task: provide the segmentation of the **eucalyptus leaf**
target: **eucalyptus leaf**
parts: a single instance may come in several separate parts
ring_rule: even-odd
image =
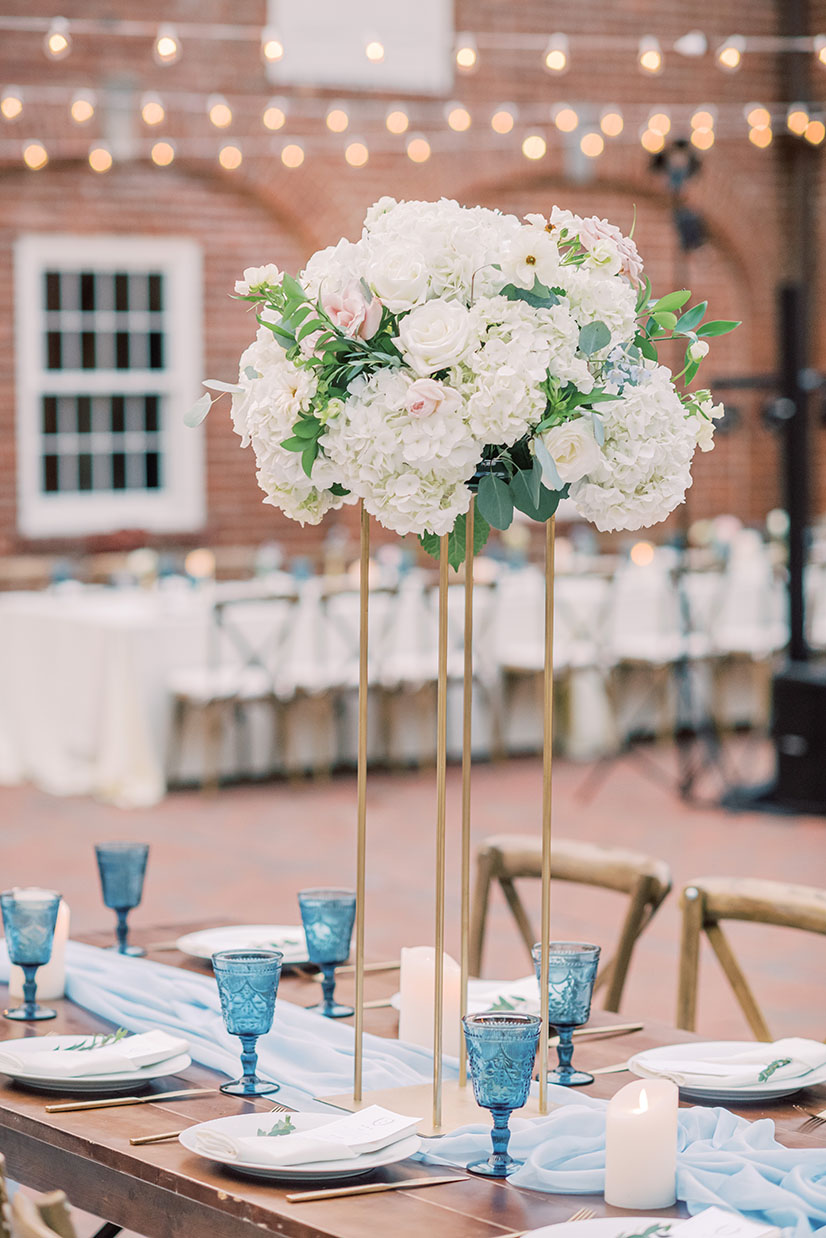
[[[601,414],[592,410],[591,414],[591,418],[594,435],[595,440],[600,447],[604,446],[605,440],[605,434],[604,421]]]
[[[308,445],[304,444],[301,459],[302,468],[309,479],[311,476],[312,468],[319,451],[317,440],[315,440]]]
[[[502,290],[501,294],[511,301],[522,301],[536,308],[549,308],[559,304],[559,298],[554,291],[548,288],[536,278],[533,287],[529,290],[512,283],[506,285]]]
[[[212,397],[207,392],[198,399],[187,411],[183,417],[184,424],[190,428],[194,428],[201,424],[209,412],[213,402]]]
[[[611,340],[611,332],[605,323],[598,320],[585,324],[579,331],[579,349],[586,356],[590,356],[608,345]]]
[[[510,495],[508,483],[489,472],[480,480],[477,495],[477,510],[490,525],[500,530],[505,530],[510,526],[513,516],[513,501]]]
[[[240,393],[244,390],[238,383],[229,383],[218,380],[203,380],[202,385],[209,390],[233,394]]]
[[[260,372],[256,370],[252,365],[246,365],[244,369],[245,377],[250,380],[254,380],[258,379],[262,376]]]
[[[537,437],[534,441],[536,457],[539,461],[542,471],[542,479],[545,486],[552,491],[561,490],[564,484],[560,476],[554,460],[544,442]]]
[[[514,506],[527,515],[531,515],[538,505],[541,491],[541,467],[536,467],[529,470],[520,470],[516,472],[510,483],[510,492]]]
[[[683,332],[694,331],[699,325],[707,309],[707,302],[703,301],[694,306],[679,318],[674,329],[678,332]]]

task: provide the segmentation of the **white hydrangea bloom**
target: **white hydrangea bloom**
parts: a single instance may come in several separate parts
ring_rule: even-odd
[[[583,266],[568,265],[560,268],[559,285],[564,288],[571,313],[580,327],[594,321],[603,321],[611,333],[611,342],[597,356],[605,356],[616,345],[630,341],[634,337],[636,328],[636,291],[626,279],[606,274],[599,270]]]

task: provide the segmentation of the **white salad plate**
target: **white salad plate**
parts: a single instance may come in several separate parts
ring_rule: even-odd
[[[36,1059],[44,1057],[43,1044],[45,1038],[57,1050],[65,1050],[85,1038],[77,1035],[54,1035],[56,1036],[23,1038],[7,1042],[16,1054],[31,1057],[32,1065],[24,1070],[1,1072],[18,1083],[38,1090],[71,1094],[101,1094],[115,1095],[132,1091],[137,1087],[157,1079],[180,1073],[191,1065],[191,1057],[184,1052],[157,1064],[123,1072],[56,1078],[43,1069],[37,1069]]]
[[[210,1129],[221,1130],[234,1136],[255,1136],[258,1130],[287,1116],[274,1111],[224,1117],[189,1127],[179,1135],[179,1141],[190,1152],[223,1165],[245,1175],[287,1182],[310,1183],[325,1180],[355,1179],[367,1175],[375,1169],[396,1163],[410,1157],[420,1149],[421,1141],[417,1135],[411,1135],[376,1151],[345,1160],[321,1161],[294,1166],[265,1166],[206,1154],[197,1147],[195,1131]],[[340,1112],[322,1113],[289,1113],[296,1132],[314,1130],[346,1116]]]
[[[680,1095],[688,1099],[727,1104],[755,1103],[792,1095],[805,1088],[826,1082],[826,1065],[799,1077],[773,1080],[735,1087],[698,1083],[678,1084]],[[658,1067],[660,1062],[695,1061],[705,1055],[711,1059],[727,1052],[745,1051],[754,1048],[754,1042],[720,1041],[682,1043],[638,1052],[629,1059],[628,1069],[640,1077],[657,1078],[671,1077]]]
[[[214,953],[224,950],[243,949],[276,949],[284,953],[283,966],[295,966],[309,963],[304,929],[300,926],[274,925],[233,925],[206,929],[186,934],[177,940],[176,946],[184,954],[199,959],[209,961]]]
[[[618,1216],[580,1221],[568,1221],[550,1225],[534,1230],[526,1231],[524,1238],[623,1238],[649,1230],[653,1225],[658,1224],[658,1233],[668,1235],[677,1231],[683,1222],[680,1218],[668,1217],[658,1217],[649,1213],[645,1217]]]

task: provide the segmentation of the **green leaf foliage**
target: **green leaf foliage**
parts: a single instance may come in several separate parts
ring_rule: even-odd
[[[707,308],[707,302],[703,301],[694,306],[690,309],[677,320],[674,330],[679,333],[683,333],[691,331],[695,331],[702,320]]]
[[[741,325],[741,321],[725,320],[714,320],[702,324],[697,328],[696,333],[698,337],[714,337],[724,335],[735,329]]]
[[[525,289],[512,283],[505,286],[502,290],[502,295],[511,301],[522,301],[536,308],[549,308],[559,304],[559,297],[550,289],[536,279],[531,290]]]
[[[506,530],[512,522],[514,505],[510,493],[508,483],[501,478],[489,473],[480,480],[477,495],[477,512],[492,526],[500,530]]]
[[[467,539],[467,518],[464,513],[458,516],[453,529],[448,536],[448,564],[456,571],[465,562]],[[478,505],[474,515],[474,554],[478,554],[486,543],[490,530],[489,524],[479,512]],[[437,560],[440,554],[440,536],[427,531],[419,537],[420,543],[428,555]]]
[[[691,294],[690,290],[683,289],[669,293],[660,298],[650,307],[650,311],[656,315],[664,311],[676,311],[686,304],[690,298]]]
[[[605,323],[598,320],[585,324],[579,331],[579,349],[586,356],[590,356],[608,345],[611,340],[611,332]]]

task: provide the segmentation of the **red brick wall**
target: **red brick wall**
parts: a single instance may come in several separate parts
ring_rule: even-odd
[[[414,166],[400,153],[374,153],[365,169],[348,169],[339,153],[318,153],[321,120],[290,121],[267,158],[246,158],[242,170],[226,174],[210,159],[180,159],[166,170],[140,160],[99,177],[79,158],[91,135],[76,136],[58,107],[28,107],[23,121],[0,126],[0,138],[42,136],[53,155],[48,169],[35,174],[7,161],[0,180],[0,469],[0,550],[24,550],[16,531],[14,495],[14,410],[11,244],[20,230],[179,234],[196,238],[204,250],[206,367],[210,376],[230,377],[251,331],[250,319],[226,295],[243,266],[270,260],[294,270],[314,248],[358,232],[365,207],[383,193],[409,197],[449,196],[515,211],[548,210],[553,202],[629,224],[637,206],[636,236],[656,288],[675,287],[675,244],[667,192],[636,140],[612,144],[587,170],[590,180],[572,180],[561,136],[547,123],[548,155],[534,164],[520,155],[520,129],[492,149],[475,149],[472,137],[441,132],[441,148],[426,165]],[[688,134],[687,118],[695,104],[717,103],[738,111],[745,101],[783,101],[782,65],[777,57],[749,54],[739,74],[722,74],[709,55],[697,61],[668,54],[663,76],[645,79],[637,70],[634,49],[610,41],[654,32],[666,46],[692,26],[706,31],[713,46],[735,30],[748,34],[774,34],[776,5],[768,0],[700,0],[688,9],[680,0],[557,0],[552,6],[539,0],[456,0],[456,28],[498,32],[566,30],[572,37],[572,72],[557,80],[544,73],[538,52],[483,51],[478,73],[456,81],[452,95],[466,103],[484,133],[494,104],[514,100],[526,112],[559,100],[621,105],[633,137],[640,107],[668,108],[674,116],[673,137]],[[782,136],[765,152],[748,144],[745,121],[720,121],[718,143],[702,156],[702,172],[689,186],[687,198],[708,223],[709,241],[687,261],[687,281],[719,317],[743,317],[742,330],[715,345],[705,372],[709,378],[770,372],[775,363],[774,289],[786,268],[784,233],[789,219]],[[5,36],[0,57],[0,81],[101,86],[128,76],[136,89],[222,91],[238,102],[232,135],[260,136],[259,104],[276,89],[266,82],[256,44],[187,42],[179,65],[158,68],[143,41],[76,36],[70,57],[47,65],[37,35]],[[745,390],[728,396],[741,412],[740,426],[709,455],[698,457],[689,510],[692,518],[727,510],[756,521],[779,502],[776,437],[761,424],[759,396]],[[208,527],[194,539],[237,545],[275,537],[293,547],[316,544],[328,529],[300,531],[260,502],[250,453],[240,451],[223,404],[208,420]],[[175,0],[139,6],[141,18],[262,23],[263,3]],[[67,17],[135,16],[124,0],[76,0],[62,7]],[[200,115],[170,115],[163,136],[211,138],[216,152],[222,140]],[[285,137],[302,134],[309,156],[303,168],[287,172],[275,155]],[[815,284],[813,362],[826,368],[822,283]],[[363,106],[359,134],[387,145],[381,103]],[[609,42],[586,52],[575,40],[584,22]],[[5,12],[52,12],[41,0],[13,0]],[[826,509],[826,469],[816,464],[816,510]],[[826,222],[817,210],[819,234],[810,241],[812,275]],[[812,29],[826,26],[826,0],[815,0]],[[823,200],[823,150],[811,153],[818,165],[819,203]],[[822,449],[822,431],[812,439]]]

